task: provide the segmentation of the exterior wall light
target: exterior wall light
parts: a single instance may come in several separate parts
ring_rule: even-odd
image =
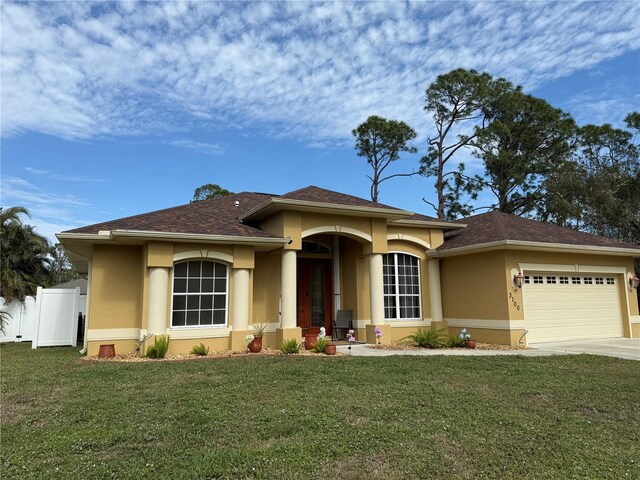
[[[638,288],[640,285],[640,278],[636,275],[632,275],[634,276],[629,276],[629,288],[632,289],[638,289]]]
[[[522,288],[524,281],[524,274],[521,272],[519,272],[513,276],[513,282],[517,288]]]

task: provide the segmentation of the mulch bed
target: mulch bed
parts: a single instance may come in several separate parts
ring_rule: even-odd
[[[110,358],[101,358],[97,356],[93,356],[81,357],[80,360],[86,362],[156,362],[169,361],[173,362],[201,360],[219,358],[268,356],[279,355],[287,355],[276,349],[263,347],[262,351],[258,353],[243,352],[227,350],[215,351],[203,356],[191,354],[168,354],[165,358],[159,359],[154,359],[138,356],[134,353],[120,354]],[[306,350],[302,347],[298,354],[289,354],[293,356],[316,356],[323,357],[328,355],[316,353],[311,350]],[[333,356],[342,356],[340,352]]]

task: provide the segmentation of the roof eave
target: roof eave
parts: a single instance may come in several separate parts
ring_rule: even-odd
[[[640,248],[630,248],[567,244],[523,241],[517,240],[502,240],[498,241],[474,245],[443,250],[442,251],[434,250],[428,251],[427,255],[435,258],[439,258],[498,250],[516,250],[545,251],[561,253],[589,253],[613,256],[617,256],[640,257]]]
[[[238,236],[203,234],[168,232],[163,232],[136,230],[113,230],[109,231],[102,231],[97,234],[73,233],[60,233],[56,235],[61,242],[65,240],[71,240],[95,243],[105,243],[112,242],[119,238],[123,238],[145,240],[171,240],[191,243],[196,242],[212,242],[226,244],[283,245],[289,243],[289,239],[273,237],[260,237]]]
[[[462,229],[467,227],[467,224],[445,222],[439,221],[428,221],[418,220],[401,219],[390,222],[394,225],[398,225],[412,227],[418,227],[437,228],[446,231]]]
[[[334,213],[350,215],[398,219],[412,215],[413,212],[398,209],[356,206],[331,203],[326,203],[298,200],[278,198],[272,198],[244,213],[239,219],[242,222],[248,220],[260,220],[276,212],[284,209],[326,213]]]

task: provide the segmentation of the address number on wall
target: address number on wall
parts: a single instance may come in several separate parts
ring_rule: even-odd
[[[511,292],[507,294],[509,295],[508,296],[510,301],[517,310],[519,311],[521,307]]]

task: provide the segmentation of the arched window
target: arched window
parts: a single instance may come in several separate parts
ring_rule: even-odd
[[[412,255],[401,253],[388,253],[383,256],[384,294],[384,301],[385,319],[421,319],[420,271],[419,267],[420,259]]]
[[[227,322],[228,287],[228,267],[222,263],[203,260],[181,262],[174,264],[173,279],[172,327],[211,326],[224,326]]]

